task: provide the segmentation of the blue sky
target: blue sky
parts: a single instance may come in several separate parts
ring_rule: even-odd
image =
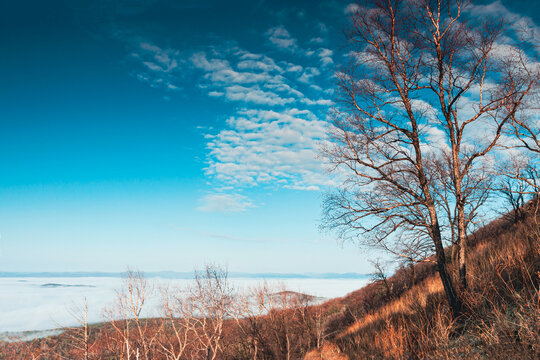
[[[207,262],[225,263],[232,271],[267,272],[370,272],[367,257],[351,244],[340,247],[333,236],[318,232],[322,194],[332,183],[316,156],[318,144],[324,140],[324,122],[332,97],[332,73],[345,51],[342,31],[346,26],[349,1],[126,1],[5,1],[0,16],[0,166],[0,271],[120,271],[129,266],[149,271],[167,270],[188,271]],[[530,15],[538,24],[538,1],[528,5],[506,1],[483,7],[487,13]]]

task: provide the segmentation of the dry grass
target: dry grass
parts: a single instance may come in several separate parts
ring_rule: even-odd
[[[471,249],[468,259],[468,289],[461,294],[466,307],[465,316],[454,321],[446,304],[442,284],[437,275],[431,275],[381,306],[370,310],[343,328],[333,339],[336,345],[351,359],[540,359],[540,239],[538,235],[538,220],[530,216],[522,222],[514,224],[499,220],[485,227],[471,237]],[[456,268],[450,264],[450,269]]]
[[[349,360],[349,357],[342,353],[340,349],[333,343],[328,342],[322,345],[321,349],[312,350],[305,355],[304,360]]]
[[[399,298],[383,306],[378,310],[363,317],[350,326],[336,337],[339,339],[363,330],[383,319],[391,318],[397,315],[414,314],[418,309],[418,307],[425,307],[429,298],[434,294],[442,294],[444,290],[441,280],[435,274],[408,291]]]

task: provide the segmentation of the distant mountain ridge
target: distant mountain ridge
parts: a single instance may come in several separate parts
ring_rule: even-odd
[[[298,273],[258,273],[236,272],[229,272],[228,278],[244,278],[267,279],[365,279],[371,276],[367,274],[353,273]],[[121,277],[126,275],[126,272],[0,272],[0,278],[25,278],[29,277],[38,278],[70,278],[93,277]],[[161,272],[143,272],[144,276],[150,278],[154,278],[158,277],[172,279],[194,279],[194,272],[159,271]]]

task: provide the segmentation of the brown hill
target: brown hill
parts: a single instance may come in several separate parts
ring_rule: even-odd
[[[421,263],[409,268],[401,269],[384,284],[380,281],[371,284],[340,299],[334,299],[325,304],[330,315],[327,340],[350,359],[540,359],[540,236],[538,210],[535,204],[529,203],[526,208],[528,215],[522,221],[514,222],[512,216],[505,216],[476,231],[469,239],[471,250],[468,260],[470,272],[469,285],[463,296],[467,310],[462,318],[453,320],[445,300],[443,287],[433,264]],[[454,264],[450,264],[451,272],[455,274]],[[320,358],[333,359],[324,355],[322,350]]]

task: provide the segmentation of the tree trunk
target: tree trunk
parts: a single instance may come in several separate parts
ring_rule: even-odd
[[[290,343],[289,336],[287,333],[286,337],[286,341],[287,353],[287,360],[290,360]]]
[[[464,210],[462,204],[458,204],[458,232],[459,250],[458,257],[459,275],[461,287],[465,290],[467,287],[467,272],[466,265],[467,241],[465,225],[465,217]]]
[[[451,256],[452,262],[457,263],[457,260],[459,256],[459,245],[457,242],[453,242]]]
[[[437,262],[437,269],[443,285],[448,302],[454,318],[461,316],[462,306],[461,301],[457,295],[446,267],[446,258],[442,241],[441,233],[437,215],[436,209],[428,191],[426,189],[424,193],[429,202],[428,207],[431,222],[430,231],[430,235],[434,243]]]
[[[127,360],[130,360],[130,348],[128,339],[126,337],[126,346]]]
[[[460,317],[462,309],[462,305],[461,301],[457,295],[456,292],[446,268],[446,259],[442,243],[440,231],[437,223],[432,228],[432,238],[434,242],[435,246],[437,262],[437,269],[443,285],[448,302],[453,314],[454,318]]]
[[[467,278],[466,257],[466,237],[464,237],[462,241],[461,240],[459,255],[459,272],[460,282],[463,289],[467,289]]]

